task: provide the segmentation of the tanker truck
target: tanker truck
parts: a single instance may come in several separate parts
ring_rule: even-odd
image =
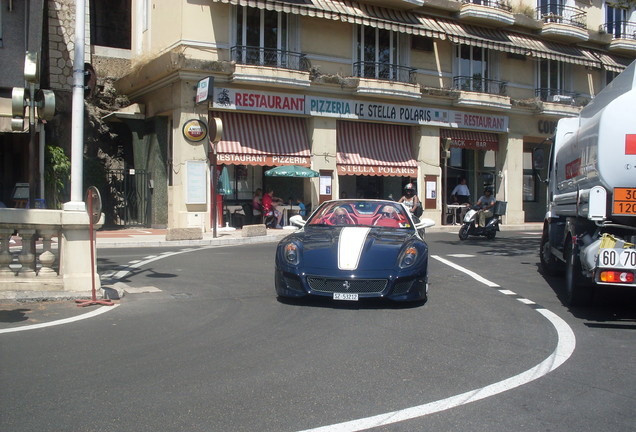
[[[563,301],[567,306],[587,305],[609,285],[636,289],[636,160],[636,62],[633,62],[591,101],[580,113],[579,117],[558,120],[548,163],[547,192],[547,205],[539,254],[542,272],[552,275],[565,275]],[[543,156],[540,149],[533,154],[534,168],[541,168]]]

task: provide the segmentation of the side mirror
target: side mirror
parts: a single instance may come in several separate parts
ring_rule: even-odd
[[[297,227],[302,228],[306,223],[306,222],[301,215],[293,215],[289,220],[290,224]]]
[[[435,225],[435,223],[432,219],[426,218],[421,218],[419,222],[415,224],[416,231],[417,230],[424,229]]]

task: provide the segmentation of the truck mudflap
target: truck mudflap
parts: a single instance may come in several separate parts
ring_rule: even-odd
[[[609,285],[630,286],[636,285],[635,281],[636,269],[636,249],[634,244],[622,240],[610,234],[603,234],[600,240],[595,277],[595,282],[599,284]]]

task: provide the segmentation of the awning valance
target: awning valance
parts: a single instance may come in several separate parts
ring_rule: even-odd
[[[499,139],[497,134],[464,130],[444,129],[440,129],[440,138],[451,138],[451,147],[475,150],[491,150],[498,151]]]
[[[337,149],[337,170],[339,175],[417,176],[417,161],[412,157],[411,142],[411,128],[406,126],[344,121],[337,121],[337,137],[336,141]]]
[[[284,165],[293,165],[310,166],[310,152],[306,129],[306,123],[303,118],[224,112],[216,112],[212,114],[222,119],[223,123],[223,138],[217,145],[217,163],[224,164],[273,166]]]

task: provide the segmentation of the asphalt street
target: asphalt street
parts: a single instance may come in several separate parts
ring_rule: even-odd
[[[0,431],[289,431],[312,430],[447,431],[632,431],[636,410],[636,332],[636,294],[612,289],[597,295],[596,307],[568,310],[559,300],[561,279],[545,279],[538,270],[538,232],[501,232],[496,240],[472,239],[462,243],[453,232],[427,234],[430,250],[430,301],[415,307],[382,302],[278,301],[273,291],[273,243],[217,247],[137,248],[99,250],[98,265],[101,276],[128,292],[113,307],[78,308],[71,303],[0,305]],[[78,318],[98,310],[106,312],[85,319],[26,331],[13,330],[65,318]]]

